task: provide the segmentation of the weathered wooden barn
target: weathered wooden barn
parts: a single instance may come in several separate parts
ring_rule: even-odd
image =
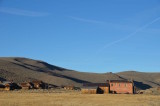
[[[61,87],[65,89],[68,90],[74,90],[75,87],[72,85],[69,85]]]
[[[33,85],[29,82],[24,82],[19,84],[22,89],[25,90],[32,89],[33,87]]]
[[[14,89],[13,82],[11,81],[3,81],[2,83],[5,87],[5,89],[3,90],[10,91],[8,90],[13,90]]]
[[[13,89],[12,85],[8,84],[7,85],[6,83],[5,88],[4,90],[9,91],[9,90],[13,90]]]
[[[0,90],[5,90],[6,91],[13,90],[14,89],[14,85],[12,81],[5,81],[1,82],[0,86]]]
[[[82,86],[81,91],[83,94],[106,94],[110,93],[119,94],[133,94],[134,92],[134,85],[133,81],[123,80],[109,80],[105,83],[87,83],[83,84],[83,88]]]
[[[133,81],[123,80],[111,80],[109,81],[110,89],[110,93],[123,94],[133,94],[134,92],[134,85]]]
[[[83,87],[81,89],[81,93],[84,94],[108,94],[109,92],[109,84],[107,83],[87,83],[83,84]]]
[[[46,85],[44,82],[36,80],[29,82],[23,82],[19,84],[22,89],[27,89],[25,90],[30,89],[45,89],[45,85]]]
[[[0,91],[5,90],[5,86],[2,84],[0,84]]]
[[[36,89],[45,89],[45,83],[43,81],[35,80],[31,82],[33,84],[33,88]]]
[[[84,88],[81,88],[81,93],[84,94],[97,94],[97,87],[88,87]]]

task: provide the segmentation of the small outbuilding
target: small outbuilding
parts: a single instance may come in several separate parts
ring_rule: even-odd
[[[81,89],[81,93],[84,94],[108,94],[109,92],[109,84],[107,83],[87,83],[83,84],[83,87]]]
[[[84,94],[97,94],[97,87],[85,87],[81,88],[81,93]]]
[[[0,84],[0,91],[5,90],[5,86],[2,84]]]
[[[43,81],[35,80],[31,82],[33,85],[34,89],[45,89],[45,83]]]
[[[73,85],[69,85],[67,86],[63,86],[64,89],[69,90],[74,90],[75,87]]]
[[[3,81],[2,84],[6,87],[4,89],[5,91],[14,90],[13,82],[11,81]]]
[[[32,89],[33,87],[33,85],[29,82],[24,82],[19,84],[22,89],[25,90]]]

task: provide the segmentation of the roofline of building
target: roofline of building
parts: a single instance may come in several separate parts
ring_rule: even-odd
[[[125,80],[108,80],[109,84],[111,82],[118,82],[116,83],[122,82],[129,83],[133,83],[133,81]]]

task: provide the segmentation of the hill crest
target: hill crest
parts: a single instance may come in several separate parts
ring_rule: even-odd
[[[47,83],[53,84],[58,86],[65,85],[69,85],[82,86],[83,83],[89,83],[87,82],[94,83],[102,83],[106,81],[107,80],[128,80],[133,79],[138,87],[143,89],[147,88],[160,86],[160,73],[148,73],[133,71],[127,71],[116,73],[110,73],[112,72],[102,74],[94,73],[80,72],[63,68],[61,67],[55,66],[39,60],[35,60],[21,57],[4,57],[0,58],[0,80],[12,80],[15,82],[19,83],[19,82],[35,80],[41,80]]]

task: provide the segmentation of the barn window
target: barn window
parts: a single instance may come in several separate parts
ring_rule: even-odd
[[[119,85],[120,87],[120,84]]]
[[[125,82],[125,87],[127,87],[127,84]]]
[[[110,85],[113,86],[113,84]]]

